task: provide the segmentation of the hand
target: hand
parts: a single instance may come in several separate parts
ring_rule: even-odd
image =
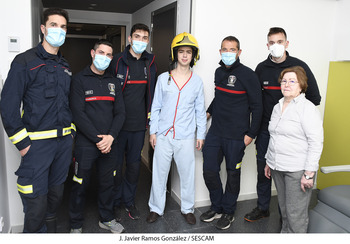
[[[199,152],[202,148],[204,144],[204,140],[202,139],[197,139],[196,143],[196,147]]]
[[[271,179],[271,171],[270,167],[266,164],[264,169],[265,175],[268,179]]]
[[[149,140],[151,145],[153,149],[155,149],[156,143],[157,138],[156,140],[156,134],[152,134],[151,133],[150,138]]]
[[[207,120],[209,120],[211,116],[211,114],[207,112],[207,114],[206,112]]]
[[[244,142],[245,146],[248,146],[252,141],[254,139],[246,135],[244,137]]]
[[[114,138],[110,135],[98,135],[96,136],[103,139],[100,142],[96,143],[97,148],[101,151],[101,153],[107,154],[108,153],[111,151],[111,146],[114,140]]]
[[[309,188],[311,189],[313,187],[314,181],[315,180],[311,179],[307,180],[304,175],[304,173],[301,178],[301,190],[302,188],[303,192],[306,192],[306,189]],[[305,174],[310,175],[312,176],[310,172],[309,171],[305,171]]]
[[[31,146],[30,144],[29,146],[28,146],[25,148],[19,151],[22,158],[23,157],[27,154],[27,153],[29,150]]]

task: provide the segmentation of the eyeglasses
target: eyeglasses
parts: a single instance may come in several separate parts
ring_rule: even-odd
[[[292,80],[286,81],[288,80],[281,80],[280,84],[282,85],[286,85],[287,83],[291,86],[296,85],[294,84],[298,83],[298,81]]]

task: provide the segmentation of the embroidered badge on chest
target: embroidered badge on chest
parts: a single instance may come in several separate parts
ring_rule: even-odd
[[[93,90],[87,90],[89,91],[85,91],[85,95],[92,95],[93,94]]]
[[[148,68],[144,67],[144,71],[145,79],[147,79],[147,69]]]
[[[108,88],[110,92],[110,94],[115,95],[115,84],[111,83],[109,83],[108,86]]]
[[[72,71],[71,73],[68,69],[64,69],[64,72],[68,74],[70,76],[72,76]]]
[[[228,78],[228,82],[227,86],[229,86],[234,87],[237,79],[236,76],[232,75],[231,74]]]

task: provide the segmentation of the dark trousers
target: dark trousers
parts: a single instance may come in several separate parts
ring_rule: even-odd
[[[22,159],[19,169],[15,173],[18,177],[17,183],[23,206],[23,210],[25,215],[24,220],[24,227],[23,232],[28,233],[32,233],[47,232],[47,227],[45,223],[46,219],[55,220],[57,210],[61,203],[63,195],[64,185],[68,172],[72,156],[72,146],[73,140],[70,134],[66,136],[57,138],[40,140],[33,140],[30,148],[26,155]]]
[[[114,205],[117,206],[124,204],[127,208],[134,204],[135,197],[136,193],[140,170],[141,157],[141,153],[144,143],[145,131],[138,131],[134,132],[126,131],[120,131],[117,140],[117,149],[118,153],[117,162],[117,175],[115,178],[115,185],[114,194],[115,198]],[[124,175],[123,174],[122,169],[123,171],[124,155],[126,164]]]
[[[211,204],[211,210],[212,210],[218,213],[234,214],[240,189],[240,180],[242,159],[244,155],[245,145],[243,140],[234,140],[216,136],[209,131],[206,137],[203,152],[204,163],[203,166],[203,174],[205,182],[210,194]],[[224,193],[219,173],[223,157],[225,157],[226,164],[227,178],[225,191]]]
[[[77,229],[82,227],[84,219],[83,215],[84,211],[86,195],[89,186],[92,170],[95,162],[98,185],[98,208],[101,222],[110,221],[114,219],[113,205],[114,199],[113,195],[114,181],[116,173],[116,166],[115,164],[117,152],[115,143],[114,145],[113,143],[111,152],[107,154],[102,154],[96,146],[83,147],[75,146],[75,158],[76,160],[74,170],[73,182],[70,200],[70,212],[69,210],[71,224],[71,228]]]
[[[255,144],[256,144],[257,156],[257,193],[258,197],[257,204],[260,209],[264,210],[268,210],[269,208],[271,197],[271,179],[268,179],[265,175],[264,170],[266,163],[265,155],[266,155],[267,150],[270,136],[268,131],[264,130],[263,130],[261,131],[260,131],[257,137]]]

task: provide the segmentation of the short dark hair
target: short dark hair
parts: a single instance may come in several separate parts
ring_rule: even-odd
[[[149,35],[150,33],[150,31],[148,26],[144,24],[140,23],[136,23],[138,24],[133,25],[130,32],[130,36],[132,36],[133,33],[137,30],[142,30],[148,32]]]
[[[292,72],[296,74],[300,88],[301,88],[301,92],[304,93],[306,92],[308,86],[307,81],[308,79],[305,70],[300,66],[292,66],[294,67],[290,67],[283,70],[280,75],[278,81],[280,84],[283,77],[286,73]]]
[[[112,43],[105,39],[101,39],[97,41],[94,45],[93,50],[94,50],[96,51],[99,46],[103,44],[104,45],[106,45],[112,48],[113,51],[113,48]]]
[[[232,36],[228,36],[226,37],[222,40],[221,45],[222,47],[222,43],[225,41],[229,41],[238,43],[237,44],[237,47],[239,51],[240,49],[240,43],[238,39],[236,37]]]
[[[45,25],[48,20],[49,16],[54,15],[59,15],[65,18],[68,24],[69,20],[68,12],[66,10],[59,8],[47,8],[43,13],[42,24]]]
[[[285,37],[287,41],[287,35],[284,29],[280,27],[271,27],[269,30],[267,37],[272,36],[270,35],[281,33],[285,36]]]
[[[184,46],[179,46],[174,48],[173,51],[174,58],[172,62],[171,61],[171,65],[174,65],[178,60],[178,51],[180,47],[190,47],[192,50],[192,56],[190,64],[191,69],[194,66],[195,60],[194,61],[195,58],[198,54],[198,48],[197,48],[193,46],[182,45]]]

